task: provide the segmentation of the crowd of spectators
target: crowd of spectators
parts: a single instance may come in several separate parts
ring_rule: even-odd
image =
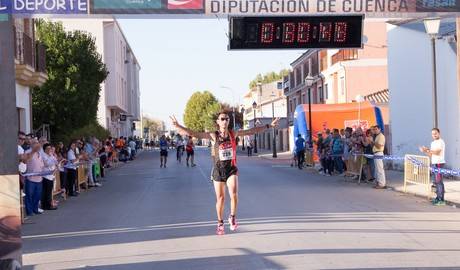
[[[101,179],[105,177],[105,169],[112,167],[117,162],[126,162],[135,158],[137,151],[143,145],[139,139],[122,137],[114,139],[110,137],[102,141],[94,137],[89,137],[71,141],[67,147],[61,142],[52,144],[44,137],[38,139],[31,134],[27,135],[23,132],[18,132],[18,155],[21,190],[23,191],[25,210],[26,215],[42,214],[46,210],[57,210],[58,202],[53,195],[57,190],[63,200],[69,197],[75,197],[79,195],[78,172],[79,166],[84,168],[86,177],[83,187],[87,189],[102,186]],[[59,187],[55,180],[59,176]]]
[[[383,162],[384,149],[385,145],[385,137],[379,126],[374,126],[364,131],[359,127],[354,130],[349,127],[345,129],[327,129],[322,132],[318,132],[317,138],[314,142],[316,151],[319,161],[319,173],[326,176],[338,175],[348,177],[360,178],[362,180],[375,183],[375,188],[385,188],[386,184]],[[308,144],[300,135],[296,140],[296,152],[299,169],[303,166],[305,145]]]

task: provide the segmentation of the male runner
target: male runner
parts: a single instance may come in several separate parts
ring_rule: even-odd
[[[160,159],[161,163],[160,168],[164,167],[165,169],[166,167],[167,160],[168,154],[168,143],[165,135],[162,135],[161,139],[160,137],[159,147],[160,145]]]
[[[238,171],[236,161],[236,137],[250,135],[263,131],[272,127],[276,127],[280,118],[275,119],[270,125],[261,126],[246,130],[233,131],[228,128],[229,124],[229,116],[227,112],[223,111],[218,114],[216,122],[218,126],[218,130],[214,132],[196,132],[180,125],[175,117],[171,117],[173,125],[182,133],[186,135],[201,139],[210,139],[215,152],[214,167],[212,175],[216,197],[216,209],[218,221],[216,235],[221,235],[225,234],[223,217],[225,194],[225,186],[227,186],[231,199],[231,213],[228,219],[231,231],[235,231],[238,226],[236,219],[236,215],[238,199]]]

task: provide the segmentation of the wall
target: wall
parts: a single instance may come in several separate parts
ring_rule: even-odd
[[[388,62],[389,76],[391,128],[392,132],[392,149],[394,155],[419,154],[418,146],[423,145],[429,146],[431,139],[430,131],[433,126],[432,101],[432,79],[431,48],[429,38],[425,33],[405,28],[389,25],[388,30],[389,55]],[[459,117],[458,113],[459,103],[457,92],[456,66],[456,54],[445,40],[437,40],[438,98],[439,125],[446,144],[446,159],[449,167],[460,167],[459,146]]]
[[[20,118],[19,129],[27,134],[32,132],[31,106],[30,101],[30,92],[29,87],[24,86],[16,83],[16,107],[21,109],[22,113],[21,112]]]

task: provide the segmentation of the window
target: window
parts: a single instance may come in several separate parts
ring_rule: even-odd
[[[328,84],[325,84],[324,87],[324,94],[325,92],[324,96],[326,100],[329,99],[328,86]]]

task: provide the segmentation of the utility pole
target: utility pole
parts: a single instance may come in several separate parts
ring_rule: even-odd
[[[12,254],[5,257],[0,257],[0,268],[7,265],[18,264],[21,262],[21,237],[20,226],[21,222],[20,205],[20,195],[18,169],[17,135],[18,129],[18,120],[16,106],[14,51],[13,26],[13,20],[11,15],[0,15],[0,47],[0,115],[1,119],[0,130],[2,137],[0,141],[0,219],[2,224],[12,224],[12,226],[5,236],[0,235],[0,242],[5,237],[12,243],[17,243],[17,245],[12,245],[11,250],[7,250],[5,254]]]

